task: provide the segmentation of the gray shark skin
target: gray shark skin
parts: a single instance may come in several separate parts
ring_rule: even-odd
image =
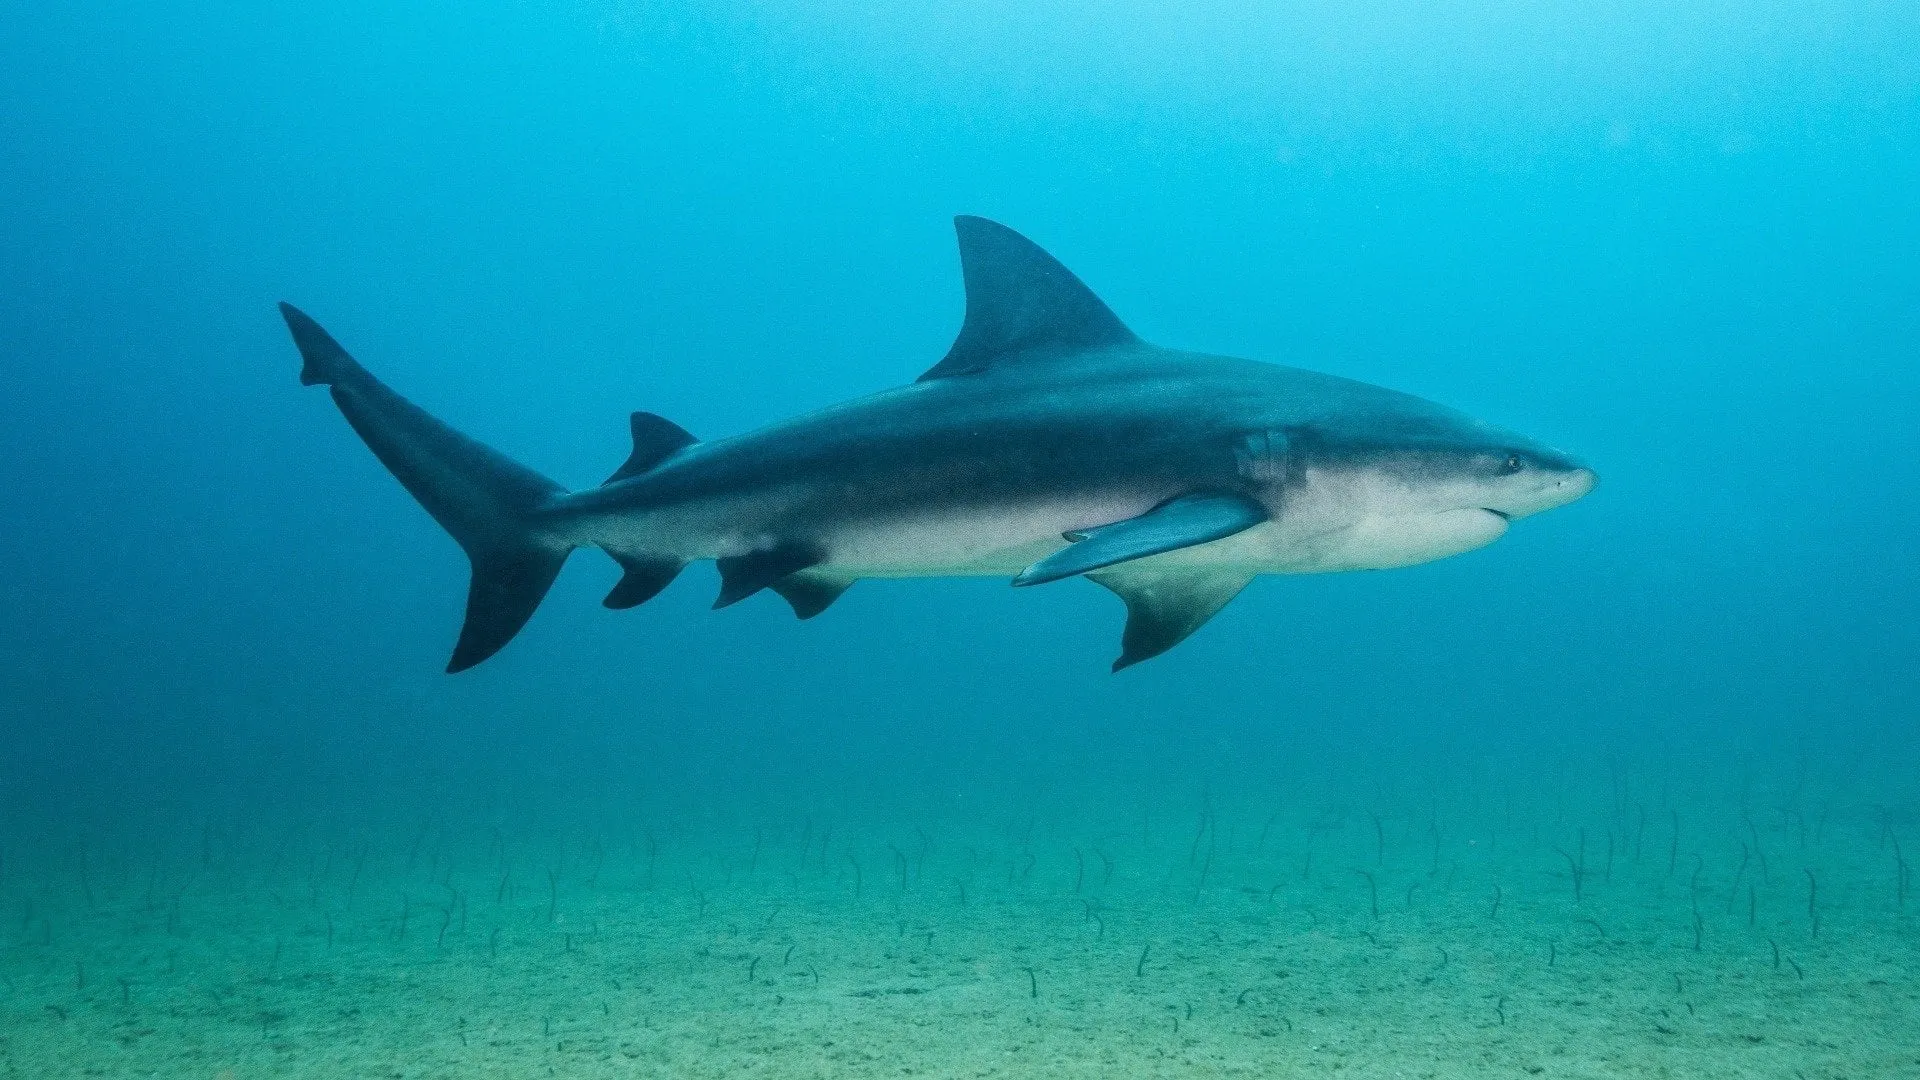
[[[692,561],[717,560],[723,582],[716,608],[772,588],[804,619],[821,613],[857,578],[1008,575],[1018,587],[1084,575],[1119,595],[1129,613],[1117,670],[1164,652],[1194,632],[1257,576],[1403,567],[1473,550],[1497,540],[1515,520],[1577,500],[1595,487],[1596,474],[1565,454],[1420,398],[1344,378],[1259,362],[1166,349],[1140,341],[1075,275],[1018,233],[979,217],[956,219],[967,295],[965,324],[947,356],[914,383],[737,436],[704,442],[652,413],[632,415],[633,454],[603,486],[573,493],[441,423],[379,382],[299,309],[280,307],[303,358],[302,383],[327,385],[342,413],[382,462],[467,551],[473,568],[467,616],[447,670],[462,671],[493,655],[525,625],[573,548],[600,547],[627,571],[604,602],[615,609],[645,603]]]

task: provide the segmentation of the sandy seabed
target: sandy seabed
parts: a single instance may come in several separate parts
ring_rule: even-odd
[[[9,1077],[619,1077],[1182,1076],[1920,1078],[1920,934],[1887,823],[1867,811],[1770,820],[1703,809],[1616,807],[1591,826],[1532,812],[1318,809],[1079,814],[1066,821],[1012,811],[951,820],[822,823],[802,815],[759,826],[668,819],[526,828],[440,816],[393,826],[208,819],[112,840],[47,842],[0,869],[7,918],[0,936],[0,1072]]]

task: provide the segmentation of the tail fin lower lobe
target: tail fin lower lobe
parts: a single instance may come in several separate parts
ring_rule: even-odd
[[[303,385],[326,385],[344,417],[378,458],[466,552],[473,567],[465,620],[447,670],[451,673],[468,669],[498,652],[525,625],[553,583],[572,547],[543,536],[537,526],[538,511],[566,490],[554,482],[448,426],[388,388],[352,358],[317,322],[287,303],[279,307],[304,361],[300,377]]]

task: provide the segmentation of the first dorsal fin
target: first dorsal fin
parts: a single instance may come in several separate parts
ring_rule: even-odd
[[[965,216],[955,218],[966,294],[964,325],[946,357],[921,377],[922,381],[980,372],[1005,361],[1026,356],[1048,356],[1126,345],[1139,340],[1085,284],[1045,251],[1015,231],[984,218]]]
[[[672,422],[655,414],[644,412],[633,412],[630,423],[633,440],[633,449],[627,461],[603,483],[611,484],[648,471],[679,450],[698,441],[696,437]]]

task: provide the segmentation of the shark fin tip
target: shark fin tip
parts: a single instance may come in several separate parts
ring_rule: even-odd
[[[281,300],[278,309],[301,355],[302,363],[299,379],[303,386],[333,385],[358,367],[344,348],[317,321],[290,303]]]

